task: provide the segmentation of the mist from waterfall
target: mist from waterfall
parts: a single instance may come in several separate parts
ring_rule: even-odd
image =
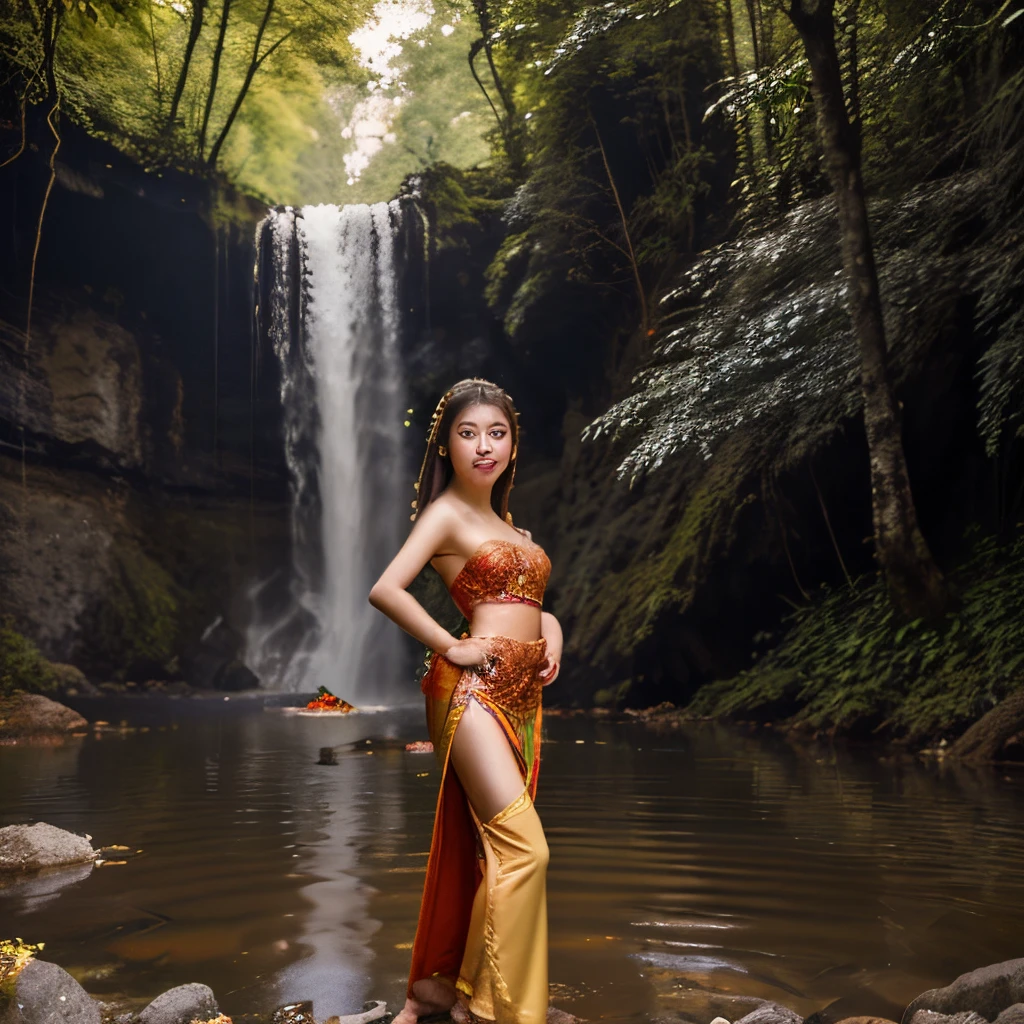
[[[398,201],[367,206],[310,206],[271,212],[258,230],[258,273],[273,277],[259,282],[260,317],[280,364],[285,454],[290,473],[292,559],[285,588],[280,574],[255,586],[251,594],[253,613],[247,636],[247,660],[266,689],[309,693],[322,685],[355,704],[378,704],[401,696],[403,649],[395,627],[367,604],[369,588],[400,544],[409,481],[402,457],[404,384],[399,348],[398,272],[395,241],[402,223]]]

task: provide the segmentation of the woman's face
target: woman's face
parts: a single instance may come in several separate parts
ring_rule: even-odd
[[[510,462],[512,445],[510,424],[504,412],[497,405],[477,404],[468,407],[458,414],[450,432],[448,448],[454,472],[463,481],[475,487],[490,487],[500,476]]]

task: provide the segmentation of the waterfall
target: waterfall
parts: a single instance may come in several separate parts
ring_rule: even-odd
[[[374,704],[397,694],[403,654],[393,625],[366,603],[369,588],[400,544],[410,486],[402,456],[404,383],[400,358],[398,294],[395,239],[401,226],[401,207],[396,200],[389,204],[308,207],[271,212],[258,230],[259,317],[280,364],[285,454],[291,477],[291,563],[284,588],[281,575],[258,583],[250,594],[253,612],[247,638],[247,660],[266,688],[307,693],[322,685],[352,702]]]

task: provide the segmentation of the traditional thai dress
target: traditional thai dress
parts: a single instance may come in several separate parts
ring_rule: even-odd
[[[492,654],[487,670],[460,668],[435,652],[423,681],[429,730],[442,775],[409,983],[436,975],[449,979],[468,997],[470,1010],[479,1017],[505,1024],[544,1024],[548,1000],[546,890],[547,845],[534,805],[540,759],[542,681],[538,671],[546,656],[546,641],[523,642],[500,636],[491,638]],[[464,710],[474,700],[497,720],[518,760],[524,783],[524,792],[489,821],[479,822],[454,771],[448,769],[451,743]],[[519,602],[540,606],[551,562],[538,544],[491,540],[473,553],[450,587],[451,596],[468,620],[477,604],[488,602]]]

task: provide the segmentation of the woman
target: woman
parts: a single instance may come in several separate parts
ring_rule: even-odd
[[[514,528],[506,507],[514,476],[518,444],[518,421],[510,396],[494,384],[474,378],[457,383],[441,400],[435,413],[417,488],[415,525],[403,546],[371,591],[370,602],[435,653],[423,681],[429,728],[442,776],[406,1003],[394,1024],[413,1024],[419,1017],[450,1010],[503,1024],[544,1024],[547,1008],[546,840],[533,804],[539,764],[541,689],[557,677],[563,639],[557,621],[540,607],[551,563],[526,532]],[[428,561],[439,573],[469,624],[469,633],[456,640],[406,590]]]

